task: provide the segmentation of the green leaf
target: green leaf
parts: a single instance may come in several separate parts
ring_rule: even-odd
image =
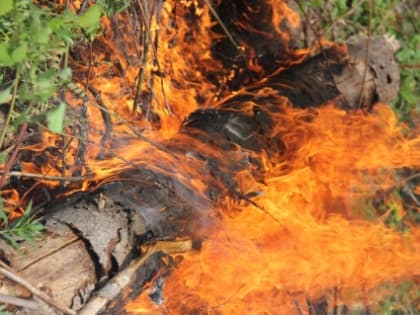
[[[411,80],[404,80],[406,81],[402,83],[400,90],[400,94],[403,99],[409,103],[412,104],[416,102],[418,98],[418,95],[415,94],[415,82]]]
[[[63,125],[64,120],[66,105],[65,103],[60,103],[57,107],[47,113],[47,117],[48,127],[52,132],[58,133],[62,133],[64,124]]]
[[[0,92],[0,104],[9,103],[12,97],[11,90],[11,86],[1,91]]]
[[[28,205],[25,210],[24,214],[22,218],[27,219],[30,217],[32,210],[32,200],[30,200]]]
[[[4,15],[13,9],[13,0],[1,0],[0,11],[0,16]]]
[[[3,228],[8,226],[9,221],[8,220],[8,214],[4,211],[3,206],[3,201],[1,197],[0,199],[0,219],[3,223]]]
[[[36,35],[37,42],[41,44],[45,44],[49,42],[50,36],[52,34],[52,30],[49,26],[45,25],[41,28],[41,30]]]
[[[0,163],[5,163],[7,158],[7,156],[6,152],[0,152]],[[2,200],[0,197],[0,211],[2,208]]]
[[[60,79],[61,79],[65,81],[67,81],[71,79],[72,75],[72,73],[71,68],[67,67],[66,67],[62,69],[59,74]]]
[[[34,90],[35,91],[31,92],[35,94],[28,95],[30,99],[34,99],[35,95],[40,98],[41,101],[47,101],[56,91],[57,87],[54,81],[56,77],[56,70],[54,69],[50,69],[38,76],[37,81],[35,84]]]
[[[79,21],[82,27],[83,27],[88,30],[91,30],[99,25],[99,21],[102,11],[101,13],[101,8],[98,4],[94,4],[87,9],[84,14],[79,17]]]
[[[12,58],[15,63],[19,63],[23,61],[26,57],[27,51],[28,49],[27,44],[26,42],[22,42],[21,45],[14,49],[11,55]]]
[[[11,57],[9,53],[9,51],[10,47],[8,42],[2,42],[4,43],[0,43],[0,65],[9,66],[9,67],[14,65],[13,59]]]

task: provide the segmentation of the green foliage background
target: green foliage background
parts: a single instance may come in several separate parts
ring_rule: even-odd
[[[392,106],[401,119],[412,125],[420,113],[420,2],[413,0],[337,0],[333,1],[323,0],[314,0],[312,1],[299,1],[301,7],[309,16],[314,17],[315,23],[314,27],[319,31],[320,35],[332,40],[342,42],[352,35],[361,33],[368,34],[370,28],[371,35],[382,35],[387,34],[396,38],[401,46],[396,56],[401,68],[401,83],[400,92],[397,99],[393,102]]]

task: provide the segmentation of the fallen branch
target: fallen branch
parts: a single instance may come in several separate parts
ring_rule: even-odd
[[[9,279],[19,284],[29,290],[32,294],[56,309],[67,315],[76,315],[76,312],[66,307],[62,306],[58,304],[50,297],[46,294],[35,287],[17,274],[4,263],[0,260],[0,273]]]
[[[88,179],[90,178],[87,176],[66,177],[61,176],[43,175],[44,174],[29,173],[17,171],[6,172],[4,171],[0,171],[0,175],[8,177],[13,176],[20,176],[30,178],[35,178],[48,180],[57,181],[82,181]]]
[[[2,294],[0,292],[0,303],[9,304],[17,306],[31,309],[35,309],[39,308],[39,307],[38,303],[32,300],[26,299],[21,298],[13,296]]]
[[[99,313],[110,302],[114,300],[126,289],[132,285],[132,280],[137,272],[141,268],[148,258],[154,254],[161,253],[168,255],[190,251],[192,248],[192,244],[191,240],[183,240],[181,241],[176,241],[172,242],[166,241],[159,241],[150,246],[145,247],[143,256],[131,263],[127,268],[123,270],[106,284],[103,288],[99,290],[96,294],[85,306],[79,313],[79,315],[94,315]]]

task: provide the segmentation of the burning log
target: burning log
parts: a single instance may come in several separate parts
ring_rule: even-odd
[[[244,55],[229,52],[225,39],[213,46],[213,53],[225,64],[232,61],[235,75],[211,106],[190,113],[176,133],[158,142],[149,142],[134,153],[124,169],[93,181],[89,192],[81,192],[54,202],[46,211],[45,222],[48,230],[45,238],[34,246],[24,245],[18,252],[3,244],[4,257],[19,275],[49,294],[56,304],[69,307],[84,314],[118,312],[151,281],[157,284],[155,300],[160,301],[159,278],[171,272],[179,263],[178,258],[167,258],[168,254],[193,248],[197,251],[210,232],[206,228],[218,222],[224,214],[215,210],[218,205],[229,202],[245,206],[252,205],[265,218],[279,223],[279,219],[255,200],[263,191],[253,189],[256,182],[265,185],[266,173],[285,174],[291,169],[290,164],[299,153],[299,143],[290,141],[289,129],[303,130],[305,125],[317,118],[316,107],[332,108],[331,104],[349,111],[361,108],[370,111],[376,101],[389,102],[395,95],[399,81],[397,64],[392,59],[394,48],[392,41],[382,38],[372,39],[373,55],[365,59],[365,37],[354,38],[348,42],[348,47],[331,45],[293,57],[289,54],[294,45],[282,38],[276,41],[270,37],[258,43]],[[224,1],[215,10],[231,31],[240,26],[235,35],[242,39],[237,45],[253,43],[261,34],[270,34],[270,26],[252,21],[258,32],[254,34],[243,28],[249,10],[263,16],[272,11],[244,5],[247,1]],[[34,293],[23,290],[13,282],[3,280],[4,287],[26,297]],[[317,164],[308,158],[306,168],[326,167],[324,160]],[[309,302],[321,314],[326,307],[322,301],[318,303]],[[236,8],[230,22],[226,20],[226,13],[232,5]],[[292,108],[306,108],[291,117],[285,115]],[[267,168],[272,158],[279,164],[277,170]],[[293,26],[283,21],[280,28],[282,32]],[[34,314],[34,310],[22,309],[16,314]],[[101,170],[107,170],[109,165],[96,160]],[[209,81],[219,77],[210,72],[205,73]],[[126,143],[127,147],[141,146],[137,143]],[[108,116],[106,136],[110,133]],[[188,241],[161,243],[180,239]],[[259,59],[252,68],[253,57]],[[314,215],[318,220],[323,220],[322,215]],[[241,71],[248,67],[251,71]],[[140,106],[146,111],[148,106]],[[294,33],[289,30],[283,34]]]
[[[202,178],[194,180],[206,182],[206,191],[196,191],[172,175],[170,165],[150,165],[137,167],[118,176],[125,181],[114,180],[91,193],[80,193],[60,201],[49,209],[46,217],[47,237],[35,246],[24,246],[17,252],[8,250],[6,256],[11,266],[23,277],[33,284],[40,283],[43,290],[49,293],[57,303],[79,310],[104,283],[112,280],[114,275],[124,271],[139,254],[138,246],[163,239],[172,239],[180,237],[193,237],[200,241],[200,232],[208,222],[203,222],[202,215],[197,216],[197,209],[211,216],[210,209],[227,194],[246,203],[252,202],[252,197],[256,192],[242,191],[231,175],[245,172],[249,176],[261,176],[262,161],[249,153],[265,151],[271,154],[281,154],[282,147],[281,138],[273,138],[273,115],[289,102],[298,107],[318,106],[333,100],[343,108],[355,108],[360,96],[364,65],[357,50],[354,55],[350,55],[343,49],[332,48],[286,70],[272,75],[261,81],[244,88],[241,92],[220,101],[214,109],[198,111],[190,115],[184,123],[180,133],[162,145],[173,155],[187,159],[201,169]],[[363,96],[363,107],[370,108],[386,88],[378,83],[384,80],[369,68]],[[155,271],[162,267],[161,257],[165,250],[157,251],[161,254],[150,255],[150,262],[143,267],[141,279],[137,279],[134,291],[141,290],[144,284],[152,278]],[[154,154],[169,155],[156,148]],[[98,310],[92,312],[85,310],[82,314],[96,314]],[[377,39],[382,45],[388,42],[383,39]],[[278,104],[279,94],[284,103]],[[7,284],[20,292],[14,284]],[[387,84],[393,84],[399,80],[395,79]],[[247,109],[243,104],[252,103]]]

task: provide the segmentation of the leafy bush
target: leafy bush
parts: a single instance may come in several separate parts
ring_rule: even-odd
[[[5,163],[7,155],[1,150],[6,148],[5,137],[7,133],[13,134],[23,122],[39,122],[46,123],[51,131],[61,133],[63,129],[66,106],[64,102],[58,97],[60,89],[65,88],[72,78],[72,72],[67,62],[70,48],[77,42],[86,39],[91,39],[98,33],[103,8],[97,4],[91,6],[79,16],[73,12],[57,6],[53,7],[38,4],[32,0],[1,0],[0,11],[0,104],[7,114],[0,128],[0,163]],[[11,224],[8,220],[8,215],[4,210],[0,199],[0,236],[10,242],[13,246],[17,246],[19,240],[30,240],[39,236],[43,230],[40,222],[32,217],[30,204],[22,217]],[[104,0],[100,2],[105,6],[113,1]],[[109,7],[103,7],[109,11]]]
[[[58,90],[71,81],[72,73],[67,63],[69,48],[78,40],[82,39],[85,34],[94,34],[99,27],[99,19],[101,15],[101,6],[93,5],[80,16],[68,10],[63,10],[61,14],[57,13],[57,8],[39,7],[34,4],[32,0],[2,0],[0,15],[0,104],[9,104],[7,109],[8,115],[0,137],[0,148],[2,147],[7,127],[11,131],[16,130],[19,124],[33,119],[51,110],[49,127],[55,132],[61,132],[64,115],[64,103],[54,98]],[[56,124],[51,124],[52,120]]]

